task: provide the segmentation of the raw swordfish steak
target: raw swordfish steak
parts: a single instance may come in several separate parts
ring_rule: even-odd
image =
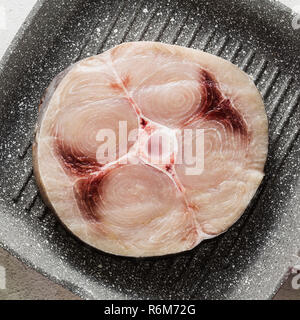
[[[53,80],[42,99],[34,144],[34,170],[43,198],[69,230],[84,242],[100,250],[117,255],[140,257],[172,254],[192,249],[202,241],[216,236],[227,230],[242,214],[254,195],[263,178],[268,145],[268,123],[262,98],[251,79],[234,65],[218,57],[193,49],[153,42],[134,42],[122,44],[96,56],[89,57],[69,67]]]

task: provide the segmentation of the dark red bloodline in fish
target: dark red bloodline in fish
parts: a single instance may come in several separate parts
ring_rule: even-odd
[[[147,120],[142,117],[140,119],[140,124],[142,129],[143,129],[147,126],[148,122]]]
[[[239,112],[233,107],[232,102],[228,99],[224,98],[220,90],[217,82],[211,74],[204,70],[202,70],[200,74],[201,74],[200,79],[202,95],[201,96],[201,101],[200,105],[194,115],[183,124],[186,126],[197,120],[202,119],[211,120],[215,120],[224,124],[227,129],[233,128],[232,129],[234,133],[238,133],[247,138],[248,133],[247,126],[243,118]]]
[[[71,150],[71,148],[65,144],[64,144],[62,140],[58,138],[56,141],[56,147],[55,149],[59,159],[63,166],[65,170],[69,173],[71,173],[76,176],[85,176],[89,174],[94,172],[99,171],[102,165],[98,163],[96,158],[89,157],[81,153],[77,150]]]
[[[102,219],[95,213],[95,209],[99,206],[99,202],[101,189],[101,183],[104,177],[108,173],[101,172],[97,175],[94,175],[83,178],[77,181],[74,186],[74,194],[81,213],[86,220],[93,222],[98,222]]]

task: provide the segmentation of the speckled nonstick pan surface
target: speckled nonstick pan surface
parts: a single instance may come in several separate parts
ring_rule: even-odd
[[[299,179],[300,157],[300,54],[300,31],[292,28],[292,13],[285,7],[270,1],[227,0],[193,1],[166,0],[150,1],[90,1],[82,0],[66,1],[55,0],[38,2],[3,59],[0,72],[0,155],[1,159],[0,178],[0,244],[29,265],[86,299],[135,298],[167,298],[219,299],[270,298],[276,291],[289,267],[295,264],[300,246]],[[119,257],[106,254],[85,245],[66,231],[40,198],[32,172],[31,142],[33,128],[37,119],[39,99],[53,77],[73,62],[92,54],[96,54],[122,42],[141,39],[167,42],[198,48],[221,56],[238,65],[253,77],[264,98],[270,123],[269,133],[270,143],[265,178],[255,197],[242,217],[228,232],[214,239],[205,241],[190,252],[158,258],[139,259]]]

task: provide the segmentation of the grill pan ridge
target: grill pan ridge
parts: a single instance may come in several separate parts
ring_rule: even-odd
[[[25,22],[0,64],[0,162],[0,244],[27,264],[86,299],[154,298],[177,299],[268,299],[275,293],[289,267],[296,265],[300,239],[300,181],[299,177],[300,155],[300,30],[293,30],[292,25],[293,16],[290,10],[274,1],[239,0],[211,1],[194,0],[122,1],[88,0],[54,1],[39,1]],[[113,256],[96,250],[82,243],[65,230],[57,219],[42,202],[33,177],[31,152],[34,126],[37,118],[39,100],[52,78],[72,63],[90,55],[100,53],[122,41],[152,40],[182,45],[203,50],[220,56],[235,63],[253,78],[264,98],[269,120],[269,154],[265,169],[266,175],[256,195],[239,221],[224,234],[214,239],[203,242],[192,251],[163,257],[138,259]]]

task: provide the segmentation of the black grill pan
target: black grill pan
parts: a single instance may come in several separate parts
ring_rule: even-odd
[[[38,2],[24,24],[1,62],[0,75],[0,242],[3,247],[32,267],[86,299],[138,298],[231,299],[269,299],[276,292],[289,268],[297,263],[297,255],[300,248],[300,182],[299,178],[300,156],[300,54],[300,31],[292,28],[293,15],[290,10],[277,2],[264,0],[179,0],[133,1],[78,0],[68,1],[53,0]],[[33,128],[37,118],[39,99],[54,76],[72,63],[87,56],[101,52],[124,41],[153,40],[183,45],[204,50],[232,61],[253,77],[264,98],[270,123],[269,137],[270,143],[265,178],[256,195],[243,216],[228,232],[214,239],[203,242],[192,251],[176,255],[149,259],[122,258],[102,253],[81,243],[65,230],[40,198],[32,172],[31,144]]]

